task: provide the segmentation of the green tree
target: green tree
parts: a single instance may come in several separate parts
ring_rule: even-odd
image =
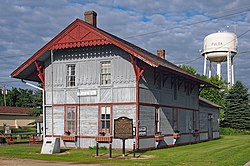
[[[225,102],[225,118],[223,124],[224,127],[228,127],[236,129],[243,129],[250,130],[250,109],[249,102],[250,104],[248,90],[240,81],[237,81],[229,91],[230,92],[226,95]]]
[[[179,67],[191,74],[197,76],[198,75],[197,70],[190,66],[184,65],[179,65]]]
[[[36,90],[35,92],[34,90],[33,99],[33,104],[32,115],[35,116],[40,116],[38,115],[42,114],[42,99],[43,101],[42,96],[42,91],[38,90]]]

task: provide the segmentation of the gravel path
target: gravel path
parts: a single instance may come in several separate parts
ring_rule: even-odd
[[[101,166],[101,164],[95,164],[81,163],[69,162],[51,161],[36,160],[32,159],[26,159],[10,158],[0,157],[0,166],[69,166],[67,165],[74,166]]]

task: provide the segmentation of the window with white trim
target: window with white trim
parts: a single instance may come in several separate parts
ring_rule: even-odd
[[[101,107],[100,111],[101,109],[100,115],[101,113],[100,119],[100,123],[101,121],[100,126],[101,132],[108,133],[110,132],[110,119],[111,115],[110,117],[111,111],[111,107],[109,106],[101,106]]]
[[[75,73],[76,75],[75,68],[75,64],[68,64],[67,67],[66,83],[67,88],[68,87],[72,87],[75,86],[75,77],[76,79]]]
[[[101,73],[100,77],[101,85],[107,85],[111,84],[111,62],[109,61],[103,61],[105,62],[101,62]]]
[[[74,134],[76,131],[76,107],[72,106],[68,107],[66,107],[66,131],[72,133],[70,134]]]
[[[159,132],[160,132],[160,111],[159,107],[156,107],[155,110],[155,129],[156,133]]]

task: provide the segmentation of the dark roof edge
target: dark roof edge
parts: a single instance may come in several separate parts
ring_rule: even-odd
[[[199,103],[204,104],[206,104],[212,107],[218,108],[222,108],[222,106],[220,106],[212,102],[211,102],[208,100],[202,97],[199,97]]]

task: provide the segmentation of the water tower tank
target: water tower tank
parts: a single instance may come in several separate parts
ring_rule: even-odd
[[[237,52],[237,38],[236,34],[229,32],[218,32],[209,35],[205,37],[204,41],[204,45],[202,54],[203,56],[206,54],[208,60],[212,61],[213,62],[223,62],[227,60],[227,58],[228,52],[232,52],[231,53],[232,58]]]

